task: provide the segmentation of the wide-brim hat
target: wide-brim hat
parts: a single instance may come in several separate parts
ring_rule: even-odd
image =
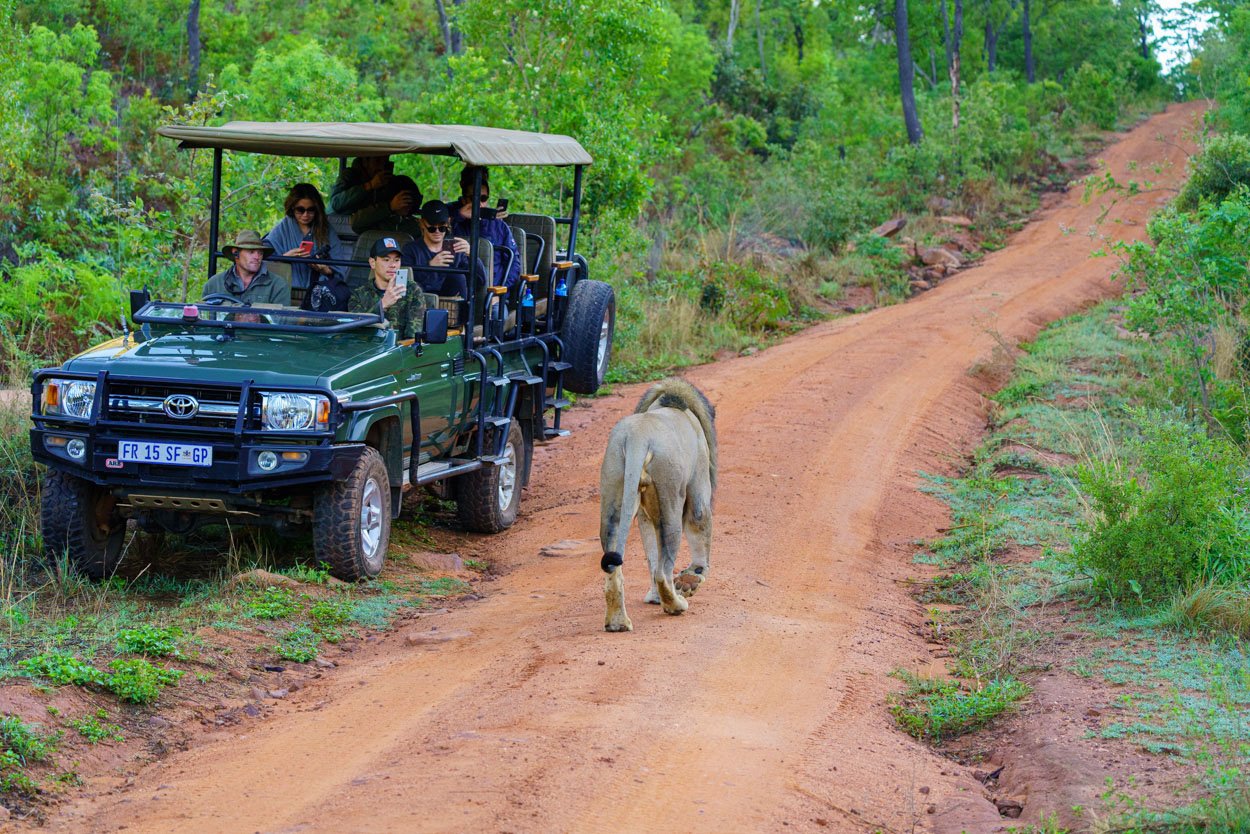
[[[234,241],[222,246],[222,254],[229,259],[233,259],[237,251],[245,249],[265,251],[266,257],[274,253],[274,249],[265,242],[259,233],[253,230],[246,230],[238,233]]]

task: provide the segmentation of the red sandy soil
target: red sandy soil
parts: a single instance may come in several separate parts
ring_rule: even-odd
[[[984,384],[968,373],[1004,342],[1012,344],[1112,293],[1115,259],[1089,256],[1104,240],[1144,237],[1146,220],[1181,180],[1200,107],[1184,104],[1148,120],[1107,148],[1102,157],[1117,177],[1161,164],[1154,190],[1119,201],[1096,228],[1109,196],[1083,204],[1080,185],[1042,211],[1000,251],[908,303],[822,324],[763,352],[693,369],[687,375],[716,405],[721,468],[711,574],[682,617],[643,604],[646,563],[634,533],[623,568],[634,633],[606,634],[598,550],[598,469],[608,430],[637,400],[644,386],[629,386],[570,414],[571,437],[537,451],[533,484],[515,528],[491,538],[464,537],[465,552],[491,559],[500,575],[484,600],[410,625],[356,651],[348,665],[280,701],[269,718],[211,733],[141,771],[133,781],[91,780],[85,797],[48,811],[54,831],[372,832],[869,831],[995,831],[1005,822],[972,772],[898,731],[884,707],[893,669],[932,670],[942,663],[922,635],[925,613],[907,592],[916,545],[945,525],[944,507],[917,491],[918,471],[952,473],[985,426]],[[560,540],[580,541],[562,556],[541,556],[540,549]],[[432,628],[449,639],[437,643],[414,638]]]

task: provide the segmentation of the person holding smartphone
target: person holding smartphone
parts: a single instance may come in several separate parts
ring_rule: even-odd
[[[472,260],[478,290],[485,288],[487,277],[479,259],[470,258],[468,240],[451,235],[450,213],[446,204],[438,200],[430,200],[422,206],[420,217],[421,237],[405,246],[402,252],[402,265],[413,268],[413,277],[424,291],[446,296],[468,297],[466,277],[464,273],[433,271],[424,267],[448,267],[467,270]]]
[[[290,258],[307,258],[311,257],[346,260],[350,255],[327,221],[324,202],[316,187],[308,183],[299,183],[291,188],[284,202],[284,216],[264,237],[265,242],[276,252]],[[309,310],[314,289],[321,284],[332,289],[331,295],[335,295],[334,287],[343,283],[347,272],[344,268],[320,264],[291,263],[291,287],[305,309]],[[323,291],[320,295],[323,302],[327,296]]]
[[[414,339],[421,329],[425,306],[424,296],[420,288],[407,286],[406,281],[400,279],[402,251],[394,237],[380,237],[371,247],[369,256],[370,274],[369,280],[352,292],[348,305],[350,312],[369,313],[378,313],[380,308],[385,319],[396,332],[400,339]]]
[[[493,263],[493,284],[511,287],[518,281],[522,268],[517,245],[510,226],[505,222],[507,201],[501,200],[496,208],[489,208],[490,192],[488,168],[481,167],[481,187],[476,200],[479,205],[479,233],[482,239],[489,240],[497,251]],[[453,234],[466,239],[470,238],[474,195],[475,174],[479,169],[474,166],[465,166],[460,175],[461,196],[451,209],[453,220]],[[513,254],[509,259],[500,249],[508,250]]]

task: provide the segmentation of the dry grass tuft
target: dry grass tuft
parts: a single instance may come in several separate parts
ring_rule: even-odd
[[[1197,630],[1211,630],[1228,632],[1243,638],[1250,637],[1250,589],[1216,585],[1205,585],[1191,590],[1177,597],[1173,602],[1169,611],[1170,620],[1177,626]]]

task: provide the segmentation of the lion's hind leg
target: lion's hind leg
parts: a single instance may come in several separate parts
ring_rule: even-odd
[[[682,531],[679,513],[669,511],[676,508],[665,507],[664,515],[660,525],[660,544],[658,558],[652,566],[652,577],[660,598],[660,602],[665,613],[678,616],[689,608],[685,598],[676,591],[672,575],[675,566],[677,551],[680,546]]]
[[[709,573],[712,526],[711,502],[704,495],[710,496],[710,489],[693,491],[687,502],[683,522],[684,531],[691,551],[691,563],[675,578],[675,585],[679,593],[684,597],[693,596]]]
[[[628,616],[625,609],[622,557],[615,553],[605,553],[600,564],[607,573],[604,589],[606,607],[605,630],[609,632],[633,631],[632,622]]]
[[[656,526],[644,513],[640,513],[638,519],[638,527],[642,541],[644,552],[648,561],[649,571],[651,577],[650,588],[642,600],[648,604],[661,604],[661,598],[655,579],[657,568],[660,560],[659,532]]]

